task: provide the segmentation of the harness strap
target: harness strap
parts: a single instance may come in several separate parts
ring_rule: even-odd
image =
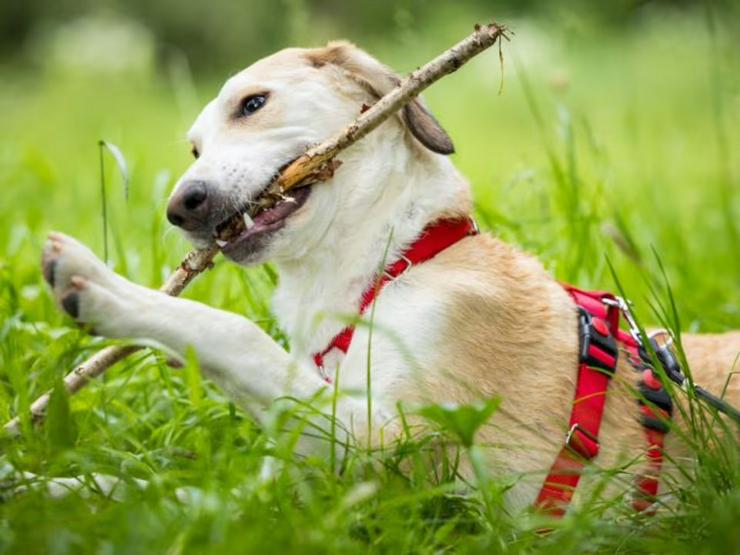
[[[429,225],[418,239],[394,262],[386,267],[383,273],[379,274],[362,294],[359,309],[360,316],[369,307],[386,284],[400,276],[412,266],[429,260],[444,250],[466,237],[478,234],[477,226],[472,218],[455,219],[448,218],[438,220]],[[354,326],[347,326],[335,336],[324,350],[313,354],[314,363],[323,374],[325,356],[335,348],[346,354],[351,344],[354,332]],[[325,375],[325,380],[330,381]]]
[[[662,468],[665,437],[669,430],[669,423],[672,416],[673,406],[671,398],[658,377],[656,375],[647,355],[640,345],[631,335],[619,329],[618,340],[629,356],[628,360],[635,370],[642,373],[638,386],[640,395],[638,399],[641,423],[645,434],[647,446],[647,467],[644,473],[636,477],[633,499],[633,508],[639,512],[647,512],[652,510],[659,488],[659,476]]]
[[[647,442],[647,471],[636,477],[632,508],[641,512],[653,506],[658,490],[659,482],[658,478],[662,467],[665,436],[672,411],[671,399],[654,373],[648,358],[635,338],[619,328],[620,304],[613,295],[603,292],[587,292],[568,285],[563,286],[572,297],[579,310],[579,325],[580,355],[575,397],[564,445],[553,464],[535,503],[536,507],[555,517],[563,516],[572,498],[586,463],[598,455],[599,448],[598,433],[603,416],[606,392],[617,365],[618,355],[617,344],[623,348],[631,365],[643,374],[639,383],[641,420]]]
[[[615,303],[605,303],[604,299],[615,300],[612,294],[601,292],[586,292],[566,285],[565,288],[579,308],[579,324],[580,358],[574,399],[568,429],[563,446],[550,470],[535,502],[535,506],[553,516],[559,517],[563,515],[572,498],[581,476],[581,471],[586,463],[598,455],[600,445],[598,436],[603,415],[607,388],[617,365],[618,351],[615,338],[618,330],[619,310]]]
[[[633,506],[637,511],[644,511],[653,506],[658,490],[658,477],[662,466],[664,443],[672,410],[671,399],[656,376],[637,338],[618,328],[622,300],[607,292],[581,290],[569,285],[563,285],[578,308],[579,342],[579,362],[574,401],[564,444],[550,470],[535,502],[536,507],[555,517],[563,516],[572,498],[586,463],[598,455],[600,446],[598,436],[604,412],[607,389],[617,366],[620,345],[624,349],[632,366],[643,373],[639,385],[641,396],[639,400],[641,417],[648,446],[647,451],[648,467],[646,472],[636,478]],[[468,236],[477,234],[478,230],[472,218],[459,219],[442,219],[429,225],[418,239],[393,263],[387,266],[363,293],[359,305],[359,313],[363,314],[376,298],[384,286],[401,275],[412,266],[426,261]],[[331,381],[324,373],[324,357],[335,348],[346,354],[352,342],[355,326],[347,326],[336,335],[325,349],[314,354],[314,362],[326,380]]]

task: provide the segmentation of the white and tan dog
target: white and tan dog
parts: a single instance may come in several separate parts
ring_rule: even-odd
[[[466,217],[471,211],[470,187],[445,155],[452,151],[452,143],[436,121],[418,101],[341,155],[342,164],[331,181],[296,193],[294,202],[285,202],[256,218],[248,230],[222,248],[227,258],[246,266],[272,261],[280,271],[273,307],[292,347],[289,353],[256,325],[240,316],[141,287],[112,272],[84,246],[63,234],[52,233],[44,255],[44,271],[57,299],[68,313],[106,337],[151,339],[180,354],[193,347],[206,374],[236,401],[259,418],[264,408],[280,398],[328,399],[333,391],[314,363],[313,354],[322,351],[357,311],[360,298],[385,260],[395,260],[432,222],[444,217]],[[464,403],[497,395],[503,399],[502,407],[478,438],[489,450],[492,473],[523,477],[508,495],[512,507],[524,507],[533,501],[545,473],[562,446],[573,399],[578,356],[576,312],[572,299],[535,259],[486,234],[464,238],[425,263],[414,266],[385,287],[375,303],[372,346],[368,357],[369,325],[359,325],[347,355],[335,350],[325,358],[328,377],[341,373],[337,418],[358,438],[388,442],[398,427],[397,404]],[[188,134],[197,159],[181,178],[169,202],[168,216],[197,247],[212,243],[219,226],[258,197],[279,169],[310,146],[333,135],[398,82],[396,76],[368,54],[347,43],[332,43],[321,49],[287,49],[259,61],[227,81],[217,97],[206,106]],[[599,465],[608,467],[643,453],[645,446],[634,396],[614,379],[602,427]],[[696,380],[711,390],[720,391],[738,353],[740,335],[684,337]],[[371,423],[366,402],[368,363],[371,377]],[[633,382],[634,373],[627,366],[618,370],[623,382]],[[740,386],[735,380],[727,396],[736,403],[740,395]],[[327,449],[320,441],[313,448]]]

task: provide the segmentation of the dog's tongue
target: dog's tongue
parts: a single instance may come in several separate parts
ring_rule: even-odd
[[[293,197],[288,197],[287,199],[280,202],[273,207],[258,214],[253,220],[255,226],[264,225],[268,225],[284,219],[297,208],[297,199]]]

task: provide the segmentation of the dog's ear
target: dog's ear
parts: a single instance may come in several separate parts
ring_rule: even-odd
[[[420,99],[416,98],[410,102],[404,107],[403,114],[404,121],[414,136],[426,147],[434,152],[447,155],[454,153],[454,146],[450,137],[435,118],[422,103]]]
[[[326,47],[309,50],[306,57],[314,67],[320,68],[327,65],[333,65],[341,69],[375,98],[382,97],[400,83],[400,78],[389,68],[362,50],[347,41],[329,42]],[[402,111],[401,120],[416,139],[424,146],[434,152],[447,155],[454,153],[454,146],[449,136],[439,123],[423,104],[420,99],[416,98],[409,102]]]

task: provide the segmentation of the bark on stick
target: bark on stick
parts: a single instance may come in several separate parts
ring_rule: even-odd
[[[444,76],[454,72],[476,55],[490,47],[503,37],[507,39],[506,27],[494,23],[486,25],[476,25],[473,33],[420,68],[412,72],[396,87],[363,113],[336,136],[313,147],[287,166],[268,187],[258,203],[251,211],[258,212],[275,204],[291,189],[324,181],[330,178],[338,164],[334,159],[342,151],[372,131],[430,85]],[[138,346],[123,345],[106,347],[79,365],[64,377],[64,384],[69,394],[74,394],[114,364],[142,348]],[[212,261],[219,249],[215,246],[190,252],[159,290],[175,297],[198,275],[212,265]],[[30,419],[35,424],[42,422],[52,393],[47,391],[30,405]],[[5,432],[16,436],[20,430],[20,417],[15,417],[4,426]]]

